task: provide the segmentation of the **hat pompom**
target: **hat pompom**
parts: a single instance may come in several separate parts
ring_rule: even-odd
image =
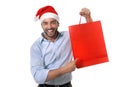
[[[34,16],[33,20],[36,21],[40,20],[39,19],[38,17]]]

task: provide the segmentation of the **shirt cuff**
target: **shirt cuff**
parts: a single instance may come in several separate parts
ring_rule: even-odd
[[[49,70],[45,69],[41,69],[43,70],[38,71],[35,76],[35,81],[39,84],[44,84],[47,78],[47,77]]]

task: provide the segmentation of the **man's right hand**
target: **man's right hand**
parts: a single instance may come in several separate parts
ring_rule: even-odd
[[[76,69],[76,65],[77,59],[72,61],[71,61],[68,63],[63,67],[57,69],[51,70],[48,72],[48,75],[46,81],[48,81],[56,78],[67,73],[69,73],[75,70]]]
[[[74,71],[76,68],[76,63],[78,59],[74,60],[73,60],[68,63],[63,67],[62,68],[61,70],[65,73],[68,73]]]

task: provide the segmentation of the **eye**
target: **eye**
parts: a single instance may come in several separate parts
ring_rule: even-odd
[[[56,23],[57,25],[57,21],[52,21],[51,24],[55,25]]]
[[[42,25],[47,25],[48,23],[47,22],[43,22]]]

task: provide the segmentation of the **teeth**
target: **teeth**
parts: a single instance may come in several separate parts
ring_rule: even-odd
[[[54,30],[48,30],[48,32],[52,32]]]

